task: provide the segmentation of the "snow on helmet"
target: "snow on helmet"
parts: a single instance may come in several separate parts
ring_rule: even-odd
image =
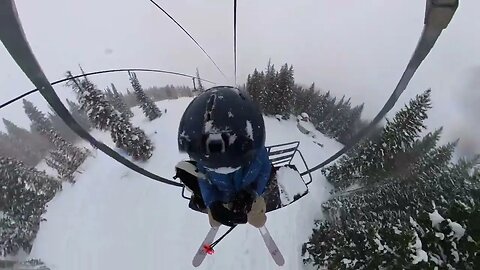
[[[247,164],[255,157],[257,151],[263,147],[265,142],[265,128],[261,111],[251,99],[248,93],[233,87],[220,86],[211,88],[198,96],[189,104],[181,119],[178,132],[178,146],[180,151],[188,153],[191,158],[202,163],[206,167],[221,173],[228,173]]]

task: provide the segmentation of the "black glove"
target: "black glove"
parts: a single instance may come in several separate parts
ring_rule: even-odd
[[[243,224],[247,222],[247,216],[245,213],[237,212],[232,211],[223,206],[223,202],[216,201],[211,204],[209,208],[213,219],[227,226],[233,226],[237,224]]]
[[[233,201],[233,206],[232,208],[235,212],[246,213],[250,212],[253,203],[258,195],[252,190],[243,190],[238,193]]]

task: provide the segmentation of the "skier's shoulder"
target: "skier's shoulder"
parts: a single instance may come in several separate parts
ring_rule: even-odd
[[[206,166],[204,166],[202,162],[198,162],[197,165],[197,167],[199,172],[203,177],[200,178],[207,180],[209,183],[216,182],[224,182],[228,180],[228,175],[219,173],[215,170],[208,169]]]
[[[257,152],[255,158],[254,163],[257,163],[258,165],[262,165],[266,163],[269,163],[269,157],[267,149],[265,147],[261,147]]]
[[[257,154],[260,158],[264,159],[269,157],[268,154],[267,148],[264,146],[259,149]]]

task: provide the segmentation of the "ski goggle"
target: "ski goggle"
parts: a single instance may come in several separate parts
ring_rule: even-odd
[[[253,140],[247,137],[243,136],[238,136],[234,134],[227,132],[219,133],[204,134],[202,137],[202,144],[204,148],[206,155],[212,155],[224,153],[228,151],[232,151],[240,153],[249,151],[253,149]]]

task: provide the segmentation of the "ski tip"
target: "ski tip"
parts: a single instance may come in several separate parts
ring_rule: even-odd
[[[215,252],[212,246],[208,244],[206,244],[203,246],[203,250],[206,254],[210,255],[213,255]]]

